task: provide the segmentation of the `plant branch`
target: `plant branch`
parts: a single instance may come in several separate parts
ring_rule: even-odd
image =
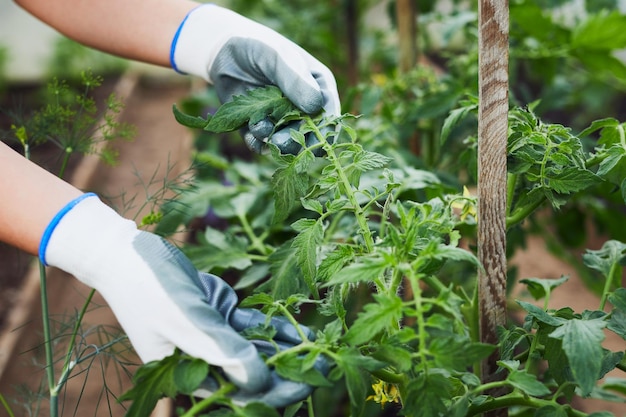
[[[41,288],[40,293],[41,298],[44,344],[46,363],[46,372],[48,384],[48,388],[50,393],[50,417],[58,417],[58,397],[55,392],[55,384],[54,365],[51,333],[49,315],[49,308],[47,294],[47,286],[45,265],[39,260],[40,284]]]

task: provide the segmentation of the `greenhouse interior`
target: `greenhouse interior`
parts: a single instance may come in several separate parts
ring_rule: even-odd
[[[203,1],[187,0],[80,2],[68,0],[0,0],[0,217],[0,416],[228,417],[626,417],[626,4],[626,0],[337,0],[327,2],[258,0]]]

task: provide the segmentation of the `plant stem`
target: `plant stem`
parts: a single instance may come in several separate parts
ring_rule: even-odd
[[[252,228],[244,214],[238,213],[238,217],[246,234],[251,241],[252,248],[254,248],[259,251],[263,255],[268,255],[268,251],[266,247],[263,243],[255,234]]]
[[[506,230],[517,224],[521,222],[527,217],[535,210],[546,200],[546,196],[538,199],[533,203],[521,208],[516,209],[511,215],[506,217]]]
[[[210,396],[201,400],[195,404],[180,417],[192,417],[204,410],[214,403],[220,400],[225,396],[236,388],[234,384],[229,383],[222,386]]]
[[[469,417],[498,409],[507,408],[517,405],[531,407],[537,409],[548,405],[557,406],[559,405],[553,401],[535,398],[528,396],[523,396],[517,393],[511,393],[495,398],[490,399],[482,403],[475,405],[471,405],[467,411],[466,416]],[[565,407],[568,416],[575,417],[584,417],[588,415],[586,413],[575,410],[570,407]]]
[[[335,153],[333,148],[327,141],[317,126],[310,117],[306,117],[305,120],[306,125],[313,131],[325,150],[328,158],[333,165],[341,183],[343,185],[344,191],[353,208],[356,219],[364,239],[366,247],[368,252],[372,252],[374,247],[374,243],[371,231],[368,224],[367,219],[360,204],[359,204],[351,184],[346,175],[339,159]]]
[[[608,275],[606,278],[605,284],[603,289],[600,304],[600,310],[604,310],[605,306],[612,284],[615,279],[616,273],[618,272],[619,266],[617,263],[613,263],[610,270]]]
[[[309,340],[304,333],[300,325],[287,308],[283,305],[279,303],[276,303],[279,309],[285,316],[290,323],[294,326],[298,333],[303,343],[308,342]]]
[[[379,369],[371,372],[372,375],[381,380],[389,383],[398,384],[402,384],[406,383],[406,379],[404,375],[395,373],[385,369]]]
[[[0,404],[2,404],[4,408],[7,412],[9,416],[10,417],[15,417],[15,416],[10,407],[8,403],[2,394],[0,394]]]
[[[506,213],[508,216],[511,212],[513,201],[518,175],[509,173],[507,176],[507,194],[506,209]]]
[[[315,415],[312,398],[312,396],[309,396],[307,400],[307,410],[308,414],[307,417],[314,417]]]
[[[58,174],[58,177],[62,179],[65,173],[69,160],[69,159],[73,152],[71,147],[67,147],[66,149],[65,147],[65,153],[63,158],[61,167]]]
[[[40,284],[41,289],[40,291],[42,312],[42,316],[44,339],[44,344],[46,363],[46,372],[50,397],[50,417],[58,417],[58,396],[55,387],[54,362],[53,357],[52,340],[49,317],[49,309],[47,295],[46,270],[44,264],[39,260]]]
[[[87,298],[80,311],[73,329],[69,343],[63,366],[62,373],[61,377],[59,379],[59,383],[54,387],[54,391],[58,392],[65,382],[71,371],[76,364],[77,363],[72,363],[71,357],[74,350],[74,346],[75,342],[80,326],[93,297],[95,293],[95,289],[92,289],[89,294]]]

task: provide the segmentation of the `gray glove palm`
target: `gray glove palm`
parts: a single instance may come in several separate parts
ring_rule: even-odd
[[[222,102],[227,102],[235,95],[240,95],[253,88],[275,85],[303,112],[313,114],[323,111],[330,115],[339,115],[340,103],[334,76],[328,68],[300,47],[274,31],[262,25],[226,9],[213,5],[203,5],[193,10],[181,25],[172,45],[171,62],[173,67],[179,71],[202,77],[214,86]],[[301,147],[290,137],[289,128],[298,128],[295,124],[282,129],[269,136],[274,126],[266,122],[244,129],[243,135],[248,148],[259,153],[267,151],[267,141],[275,144],[285,153],[297,153]],[[312,136],[307,138],[307,142],[312,142],[316,139]]]

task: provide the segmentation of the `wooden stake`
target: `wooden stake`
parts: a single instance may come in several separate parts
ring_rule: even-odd
[[[414,0],[397,0],[396,7],[396,16],[398,24],[399,50],[399,68],[401,72],[406,72],[415,67],[417,60],[417,29],[416,25],[417,13]]]
[[[498,342],[496,331],[498,327],[506,324],[506,232],[505,223],[507,163],[506,155],[508,120],[508,65],[509,15],[508,0],[479,0],[479,104],[478,139],[478,257],[485,270],[479,273],[478,293],[479,303],[480,335],[483,342],[493,344]],[[483,381],[498,379],[495,374],[497,355],[495,354],[483,363],[482,370]]]

